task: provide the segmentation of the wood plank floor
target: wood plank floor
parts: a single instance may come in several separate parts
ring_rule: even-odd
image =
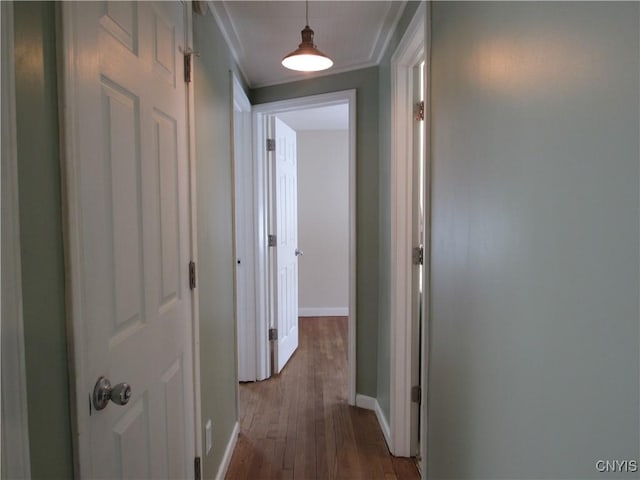
[[[240,433],[226,478],[231,480],[264,479],[418,479],[419,475],[412,459],[396,458],[390,455],[374,412],[347,405],[347,318],[343,317],[299,318],[299,347],[281,374],[263,382],[240,384]]]

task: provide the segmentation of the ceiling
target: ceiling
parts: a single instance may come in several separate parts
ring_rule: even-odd
[[[315,43],[319,49],[333,59],[335,66],[323,72],[313,73],[292,72],[283,67],[280,62],[285,55],[296,49],[301,40],[300,32],[305,27],[305,2],[299,0],[291,1],[250,1],[227,0],[208,2],[212,11],[249,87],[254,88],[377,65],[380,61],[385,49],[406,4],[405,0],[385,1],[309,1],[309,23],[315,34]]]
[[[283,113],[277,115],[281,120],[292,128],[297,131],[314,130],[348,130],[349,118],[349,108],[348,104],[340,104],[303,110],[299,110]]]

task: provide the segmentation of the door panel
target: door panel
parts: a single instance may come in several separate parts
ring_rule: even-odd
[[[296,254],[298,237],[297,226],[297,169],[296,132],[279,119],[275,117],[274,124],[274,130],[276,142],[275,161],[274,165],[276,228],[277,241],[276,252],[276,304],[275,308],[278,332],[278,362],[277,370],[280,372],[298,346],[298,262]]]
[[[193,478],[191,463],[195,453],[191,295],[187,280],[190,251],[188,169],[186,130],[186,86],[182,80],[186,6],[178,2],[105,3],[75,2],[64,6],[64,30],[73,31],[65,61],[70,62],[65,79],[70,100],[73,136],[69,146],[73,158],[70,173],[70,215],[76,222],[70,248],[75,275],[72,279],[78,402],[78,443],[81,478]],[[88,409],[86,400],[99,376],[106,376],[114,385],[124,381],[132,387],[132,397],[127,405],[108,404],[104,410]]]
[[[136,401],[120,419],[113,425],[113,434],[116,445],[116,451],[117,455],[115,459],[117,477],[131,479],[138,478],[150,478],[150,471],[151,459],[149,453],[149,437],[147,433],[150,428],[146,398],[142,397]],[[132,450],[136,450],[136,455],[129,454]]]

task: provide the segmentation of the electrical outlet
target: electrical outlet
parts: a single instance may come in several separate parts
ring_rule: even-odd
[[[210,419],[208,419],[205,426],[205,453],[207,456],[210,452],[212,448],[212,423]]]

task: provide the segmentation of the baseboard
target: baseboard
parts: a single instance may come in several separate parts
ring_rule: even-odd
[[[356,394],[356,406],[366,409],[374,411],[386,442],[388,448],[391,452],[390,429],[389,424],[376,398],[371,397],[359,394]]]
[[[298,313],[299,317],[317,317],[340,316],[349,316],[348,307],[333,307],[331,308],[299,308]]]
[[[216,476],[216,480],[223,480],[227,473],[233,454],[237,441],[239,433],[239,424],[237,421],[234,426],[233,430],[226,447],[225,452]]]

